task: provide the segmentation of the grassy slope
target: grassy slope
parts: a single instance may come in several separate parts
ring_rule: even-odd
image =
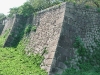
[[[0,75],[47,75],[47,74],[44,70],[40,69],[40,66],[39,66],[43,58],[44,57],[38,56],[40,55],[35,55],[27,56],[24,51],[25,47],[24,42],[25,44],[25,39],[22,39],[17,47],[18,48],[2,48],[2,46],[4,42],[5,39],[4,36],[0,36]]]

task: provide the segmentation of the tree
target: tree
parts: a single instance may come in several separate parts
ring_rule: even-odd
[[[29,2],[31,6],[32,4],[32,6],[35,10],[36,11],[41,10],[48,6],[48,4],[47,0],[29,0],[28,2]]]
[[[93,6],[95,6],[99,8],[100,6],[100,0],[62,0],[60,1],[67,2],[73,2],[83,5],[87,4]]]
[[[54,4],[59,4],[60,2],[60,0],[28,0],[29,4],[32,5],[32,6],[35,10],[36,11],[42,10],[51,6],[56,5]]]
[[[21,15],[27,16],[31,15],[34,11],[34,8],[27,2],[25,3],[23,4],[25,5],[20,6],[18,9],[18,14]]]
[[[32,6],[27,2],[22,5],[18,7],[10,8],[10,11],[8,16],[11,17],[14,15],[12,14],[17,14],[25,16],[28,16],[34,12],[34,10]]]
[[[3,13],[0,13],[0,20],[1,20],[6,17]]]
[[[9,15],[7,16],[11,17],[13,14],[17,14],[18,12],[18,7],[12,7],[14,8],[10,8]]]

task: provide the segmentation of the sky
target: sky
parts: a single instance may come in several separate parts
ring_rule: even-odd
[[[28,0],[0,0],[0,13],[2,13],[6,15],[8,14],[10,13],[8,13],[10,8],[21,6],[23,3],[27,1]]]

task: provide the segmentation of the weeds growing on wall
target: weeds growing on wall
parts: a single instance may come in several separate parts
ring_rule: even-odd
[[[85,5],[85,6],[88,10],[90,7],[89,5]]]
[[[27,25],[24,32],[26,33],[24,34],[29,34],[31,30],[31,26],[32,27],[29,23],[29,25]]]
[[[75,65],[79,68],[78,69],[72,66],[71,68],[65,70],[62,74],[63,75],[100,75],[100,39],[95,39],[94,37],[94,41],[96,45],[94,46],[90,45],[92,46],[85,48],[84,44],[80,38],[78,37],[75,39],[74,48],[75,48],[78,50],[76,51],[77,57],[79,57],[77,63],[77,65]],[[70,64],[69,62],[68,64]]]
[[[31,31],[32,31],[36,32],[37,26],[33,26],[31,29]]]
[[[26,25],[28,26],[26,27],[24,32],[26,33],[24,34],[28,34],[32,31],[36,32],[36,28],[38,27],[34,26],[33,26],[29,24],[30,25]]]
[[[100,8],[97,8],[97,12],[100,13]]]

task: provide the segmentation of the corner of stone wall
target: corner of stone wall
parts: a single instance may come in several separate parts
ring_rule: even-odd
[[[66,5],[66,9],[63,22],[61,33],[59,39],[56,50],[53,62],[52,63],[51,69],[49,75],[62,74],[62,73],[65,69],[70,68],[71,64],[72,65],[75,67],[77,67],[76,64],[77,60],[76,62],[77,57],[75,57],[75,50],[76,50],[73,46],[73,45],[75,42],[75,38],[79,36],[81,38],[82,42],[84,42],[85,47],[91,47],[89,46],[94,45],[94,41],[93,39],[94,37],[98,38],[100,33],[98,33],[98,30],[100,30],[100,23],[99,19],[100,17],[100,13],[97,12],[97,10],[91,8],[87,9],[86,7],[79,7],[79,5],[74,5],[71,3],[67,3]],[[71,58],[73,59],[74,56],[75,60],[72,60],[70,64],[66,65],[65,62],[69,60]]]
[[[24,34],[21,34],[21,32],[23,32],[23,30],[25,29],[25,26],[26,26],[26,21],[27,21],[27,18],[26,17],[24,17],[22,15],[16,15],[13,18],[8,19],[7,23],[6,23],[6,25],[5,25],[5,31],[6,29],[10,29],[10,31],[9,34],[5,42],[4,47],[16,47],[18,43],[20,41],[20,39],[22,36],[19,35],[24,35]],[[11,26],[11,27],[10,26]],[[8,28],[7,28],[8,27]],[[19,40],[18,39],[19,39]],[[16,41],[17,40],[17,41]],[[15,43],[16,42],[16,43]]]
[[[55,64],[56,62],[55,60],[54,62],[54,57],[57,45],[61,31],[62,26],[65,12],[66,3],[62,3],[62,4],[54,6],[38,12],[37,13],[34,17],[33,24],[34,26],[34,23],[37,27],[37,28],[36,32],[31,32],[29,37],[30,39],[29,43],[26,48],[28,49],[26,50],[30,50],[26,52],[30,54],[29,52],[34,53],[39,53],[44,56],[45,59],[43,61],[40,66],[42,66],[40,67],[48,72],[48,75],[49,75],[52,64],[52,63]],[[46,48],[47,53],[43,53]]]

